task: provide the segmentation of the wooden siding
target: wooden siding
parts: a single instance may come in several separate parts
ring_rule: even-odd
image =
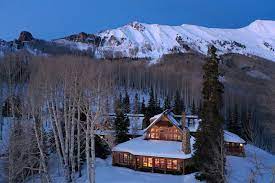
[[[244,148],[244,144],[230,142],[226,142],[225,146],[226,148],[226,153],[229,155],[244,156],[245,154]]]
[[[178,128],[173,125],[170,122],[162,120],[155,124],[149,129],[148,130],[146,134],[146,139],[151,140],[158,140],[175,141],[181,141],[182,139],[182,134]]]
[[[137,170],[144,171],[174,174],[183,174],[185,166],[189,165],[191,161],[191,159],[185,159],[165,158],[161,157],[143,156],[133,155],[127,152],[113,152],[112,154],[113,158],[112,163],[116,166],[121,166],[126,167]]]

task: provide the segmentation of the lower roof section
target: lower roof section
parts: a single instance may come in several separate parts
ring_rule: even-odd
[[[168,158],[187,159],[191,158],[194,152],[193,148],[191,149],[191,153],[189,154],[185,154],[182,150],[182,142],[172,141],[152,140],[144,140],[144,136],[140,136],[142,137],[135,138],[126,142],[119,144],[112,149],[112,151],[123,152],[128,152],[134,155],[148,156],[159,157]],[[190,142],[192,148],[195,141],[194,137],[191,136]]]

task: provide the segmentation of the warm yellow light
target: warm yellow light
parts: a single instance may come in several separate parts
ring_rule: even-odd
[[[240,144],[241,147],[243,147],[243,144]]]

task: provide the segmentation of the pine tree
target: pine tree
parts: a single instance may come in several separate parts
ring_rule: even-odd
[[[141,107],[141,113],[145,115],[146,111],[145,99],[143,97]]]
[[[118,110],[123,110],[122,96],[120,92],[118,99],[117,97],[115,100],[114,105],[114,110],[116,114]]]
[[[198,115],[201,119],[202,109],[202,105],[201,101],[200,101],[198,109]]]
[[[175,95],[174,100],[173,112],[178,115],[180,115],[183,111],[184,110],[183,101],[181,98],[179,91],[177,90]]]
[[[218,183],[225,182],[225,159],[224,148],[223,125],[223,120],[220,114],[220,110],[223,104],[222,99],[223,87],[222,83],[218,80],[219,76],[218,61],[216,53],[216,48],[212,45],[209,50],[210,56],[207,61],[203,67],[204,72],[203,79],[203,88],[202,92],[203,100],[202,121],[199,128],[198,132],[196,136],[196,142],[194,146],[195,150],[194,159],[196,166],[200,172],[199,176],[196,178],[204,179],[208,182]]]
[[[115,125],[115,131],[116,143],[121,143],[126,141],[129,140],[128,133],[129,127],[130,125],[129,118],[124,114],[122,110],[117,110],[116,113],[116,117],[114,125]]]
[[[236,103],[234,106],[234,110],[232,113],[231,109],[229,112],[227,129],[231,132],[241,136],[242,134],[242,128],[240,122],[240,117],[239,113],[238,106]]]
[[[252,112],[250,108],[247,112],[246,117],[245,121],[244,119],[243,128],[243,133],[244,133],[243,135],[246,141],[252,142],[253,138],[253,131]]]
[[[150,125],[150,118],[157,114],[158,113],[157,108],[157,102],[156,102],[153,88],[151,86],[150,96],[148,104],[144,114],[143,124],[143,128],[145,128]]]
[[[148,104],[147,109],[147,113],[148,117],[154,117],[152,116],[156,115],[157,111],[156,113],[156,104],[154,92],[153,88],[151,88],[149,101]]]
[[[168,96],[166,96],[164,102],[163,108],[164,110],[172,108],[171,107],[170,101]]]
[[[235,129],[233,117],[233,114],[231,110],[231,107],[229,106],[227,114],[227,127],[228,131],[232,132],[233,134],[235,130]]]
[[[130,113],[131,109],[130,111],[130,101],[128,93],[128,92],[126,89],[125,96],[123,99],[123,112],[126,113]]]
[[[134,103],[134,113],[137,114],[140,112],[139,99],[139,97],[137,93],[135,94]]]
[[[191,111],[191,112],[193,115],[197,113],[196,110],[195,102],[193,98],[192,104]]]

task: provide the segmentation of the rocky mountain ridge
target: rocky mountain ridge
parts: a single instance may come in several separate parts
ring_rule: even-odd
[[[184,24],[180,26],[172,26],[134,22],[118,28],[104,31],[94,34],[88,34],[83,32],[62,38],[49,41],[44,41],[36,39],[28,32],[22,32],[17,40],[12,42],[0,41],[0,53],[4,54],[7,50],[14,51],[24,48],[33,53],[37,53],[52,54],[44,49],[45,45],[37,45],[42,42],[48,46],[53,45],[57,47],[62,47],[63,50],[84,52],[92,57],[101,58],[146,58],[157,59],[166,54],[196,52],[206,55],[208,48],[211,44],[216,46],[220,54],[235,53],[250,56],[260,57],[269,60],[275,61],[275,21],[267,20],[257,20],[245,27],[237,29],[230,29],[208,28],[200,26]],[[28,44],[30,43],[37,43],[35,44]]]

